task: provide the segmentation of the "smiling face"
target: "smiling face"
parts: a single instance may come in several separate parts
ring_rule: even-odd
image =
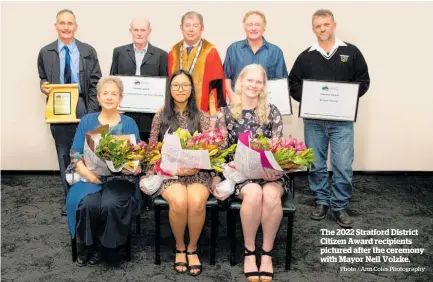
[[[319,41],[328,41],[333,39],[334,37],[334,31],[336,27],[336,24],[330,15],[324,17],[322,16],[318,16],[313,18],[313,25],[312,29],[316,36]]]
[[[176,104],[183,104],[187,103],[189,98],[191,95],[191,89],[192,85],[190,79],[184,74],[179,74],[173,78],[170,85],[171,91],[171,95]]]
[[[245,74],[241,79],[241,82],[242,96],[252,99],[260,97],[259,96],[263,91],[265,84],[265,79],[263,71],[257,68],[252,68],[254,69],[247,70]]]
[[[115,82],[110,81],[106,81],[101,87],[98,93],[97,97],[102,109],[103,110],[110,111],[117,110],[117,109],[121,102],[123,97],[124,96],[120,94],[120,91],[118,87]]]
[[[256,40],[261,39],[265,30],[265,24],[264,20],[260,15],[256,14],[251,14],[251,15],[247,17],[244,23],[244,27],[246,34],[247,38],[250,40]]]
[[[201,38],[204,28],[200,23],[200,19],[196,16],[191,16],[193,17],[186,17],[180,27],[183,34],[184,39],[187,44],[191,46],[198,42]]]
[[[55,27],[58,33],[58,37],[63,43],[68,44],[73,41],[78,26],[75,21],[75,16],[72,14],[68,12],[64,12],[57,16],[57,20],[55,24]]]

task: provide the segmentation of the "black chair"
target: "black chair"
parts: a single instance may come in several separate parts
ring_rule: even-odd
[[[206,209],[211,215],[211,232],[210,255],[210,265],[215,265],[216,249],[216,245],[218,234],[218,226],[219,204],[217,199],[210,195],[206,203]],[[154,213],[155,219],[155,259],[154,263],[158,265],[161,263],[160,255],[161,237],[161,225],[160,218],[161,210],[169,210],[169,205],[160,195],[154,199],[153,204]]]
[[[286,244],[285,267],[286,270],[290,270],[291,266],[292,250],[292,242],[293,230],[294,214],[296,210],[294,199],[294,179],[291,175],[290,180],[290,185],[291,195],[289,194],[285,195],[282,199],[283,217],[287,217],[287,227]],[[233,266],[236,264],[236,230],[236,224],[237,218],[240,212],[241,205],[242,201],[238,199],[234,199],[229,205],[227,213],[227,221],[228,235],[230,239],[230,265]]]

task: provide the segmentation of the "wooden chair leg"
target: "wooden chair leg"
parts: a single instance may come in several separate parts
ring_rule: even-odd
[[[73,238],[71,238],[71,242],[72,256],[72,261],[75,262],[76,262],[77,258],[77,243],[76,236]]]
[[[288,216],[287,227],[286,246],[286,251],[285,266],[285,270],[289,270],[291,269],[292,249],[292,245],[293,227],[293,223],[294,213],[290,213]]]
[[[230,210],[230,235],[230,264],[231,266],[235,266],[236,262],[236,224],[237,214],[235,210]]]
[[[161,262],[160,258],[160,254],[161,234],[161,229],[160,214],[161,210],[159,206],[155,206],[154,208],[155,226],[155,259],[154,263],[159,266]]]
[[[216,247],[218,235],[218,226],[219,222],[218,217],[218,207],[213,207],[211,213],[212,211],[211,226],[211,238],[210,261],[210,265],[215,265],[216,257]]]

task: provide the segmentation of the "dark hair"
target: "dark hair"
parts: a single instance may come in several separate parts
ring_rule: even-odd
[[[174,72],[170,78],[167,88],[164,107],[162,111],[161,121],[160,125],[160,129],[158,139],[162,141],[165,133],[168,128],[170,133],[176,131],[180,126],[178,118],[176,117],[176,113],[175,104],[171,94],[171,83],[176,76],[183,74],[187,76],[190,81],[191,85],[191,93],[187,103],[186,109],[188,113],[187,122],[187,128],[191,134],[196,131],[201,131],[200,122],[200,118],[201,114],[196,104],[195,89],[192,76],[188,72],[184,70],[179,70]]]

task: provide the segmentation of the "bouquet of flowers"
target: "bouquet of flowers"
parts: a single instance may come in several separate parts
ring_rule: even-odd
[[[224,137],[218,130],[207,130],[201,133],[195,132],[192,136],[187,129],[178,128],[173,134],[166,134],[163,141],[160,154],[154,154],[152,158],[153,170],[152,172],[156,174],[144,178],[140,181],[140,185],[143,191],[149,195],[153,195],[161,185],[163,180],[170,179],[175,179],[178,177],[174,175],[178,169],[196,168],[201,169],[211,169],[222,172],[225,164],[227,156],[235,151],[236,144],[226,149],[221,149],[226,141]]]
[[[251,148],[260,151],[258,150],[270,151],[278,164],[286,173],[293,169],[297,169],[303,166],[309,169],[314,159],[313,148],[307,148],[304,142],[290,136],[287,138],[279,138],[269,139],[262,135],[264,134],[258,134],[255,138],[251,139],[250,144]]]
[[[106,162],[111,172],[119,172],[124,168],[133,172],[135,171],[140,164],[145,158],[147,147],[147,145],[143,140],[136,144],[135,139],[135,135],[126,135],[114,136],[103,131],[95,152],[98,157],[106,161]]]
[[[314,159],[313,149],[305,147],[305,143],[293,137],[285,138],[280,138],[270,139],[260,134],[251,138],[251,132],[239,133],[238,140],[238,144],[234,159],[234,161],[225,166],[223,173],[226,179],[217,185],[216,189],[220,195],[227,195],[232,194],[236,183],[241,183],[249,179],[262,179],[264,176],[264,171],[271,171],[278,175],[309,169]]]
[[[195,132],[192,136],[187,130],[179,128],[175,133],[180,137],[182,149],[193,150],[207,150],[209,153],[210,163],[212,169],[218,172],[223,172],[223,167],[226,163],[226,158],[235,151],[237,145],[235,144],[225,149],[221,149],[225,143],[225,139],[222,133],[215,129],[206,130],[201,133]]]

